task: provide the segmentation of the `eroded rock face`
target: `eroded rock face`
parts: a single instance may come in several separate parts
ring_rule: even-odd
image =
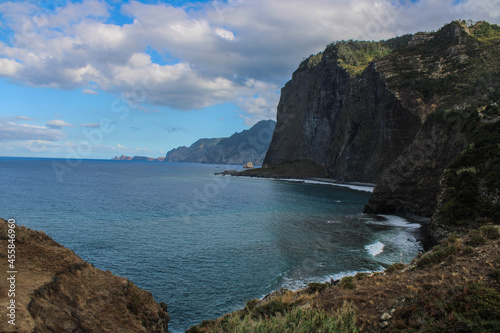
[[[460,153],[467,145],[467,124],[474,122],[466,116],[451,115],[445,119],[432,119],[427,121],[414,140],[400,157],[386,169],[374,190],[373,195],[365,209],[365,213],[394,214],[413,214],[431,217],[437,206],[437,198],[441,190],[440,181],[444,170]],[[447,127],[442,123],[448,123]]]
[[[167,333],[169,318],[165,304],[157,304],[150,293],[139,288],[126,279],[97,269],[77,256],[70,250],[63,247],[42,232],[34,231],[21,227],[16,229],[16,265],[18,269],[16,285],[16,326],[9,325],[5,320],[0,321],[0,332],[148,332]],[[7,222],[0,218],[0,243],[3,248],[7,248]],[[1,292],[6,295],[5,291],[6,271],[2,270],[0,277],[2,281]],[[9,300],[5,297],[1,297],[0,304],[4,309]]]

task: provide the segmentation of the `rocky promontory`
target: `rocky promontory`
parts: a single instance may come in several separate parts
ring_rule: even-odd
[[[167,333],[169,317],[165,303],[159,304],[154,301],[152,294],[139,288],[127,279],[114,275],[110,272],[97,269],[77,256],[74,252],[62,246],[40,231],[36,231],[23,227],[15,226],[15,259],[14,263],[15,275],[14,283],[6,278],[13,276],[6,270],[9,227],[6,220],[0,219],[0,247],[4,250],[0,256],[3,263],[0,275],[0,307],[2,311],[2,319],[0,323],[0,332],[124,332],[148,332]],[[8,308],[14,299],[15,311],[8,310]],[[7,311],[15,316],[6,316]],[[7,321],[13,320],[15,325]],[[14,294],[8,292],[14,290]]]

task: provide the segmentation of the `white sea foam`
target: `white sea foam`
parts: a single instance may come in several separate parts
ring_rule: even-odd
[[[378,215],[383,217],[387,220],[385,221],[378,222],[373,222],[378,224],[382,223],[385,224],[399,227],[412,228],[417,229],[421,227],[422,226],[418,223],[412,223],[403,218],[398,216],[388,215]]]
[[[347,188],[359,191],[368,192],[373,192],[374,187],[365,185],[359,185],[343,184],[327,181],[313,180],[305,179],[281,179],[283,180],[291,182],[297,182],[309,184],[328,185]]]
[[[307,288],[309,283],[315,282],[320,283],[324,283],[339,280],[346,276],[353,276],[359,273],[370,273],[383,271],[384,269],[381,265],[378,270],[374,271],[349,271],[341,272],[336,274],[319,277],[313,277],[309,278],[301,279],[284,278],[282,283],[280,287],[281,288],[287,289],[295,291]],[[261,298],[265,297],[264,294]]]
[[[384,244],[378,241],[377,242],[369,245],[365,245],[365,249],[373,256],[376,256],[383,252],[383,250],[385,246]]]

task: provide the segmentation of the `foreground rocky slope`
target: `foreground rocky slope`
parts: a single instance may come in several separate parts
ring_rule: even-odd
[[[74,252],[58,244],[42,232],[30,230],[24,227],[16,227],[15,267],[17,269],[14,298],[7,297],[10,286],[7,279],[7,245],[7,222],[0,218],[0,241],[2,268],[0,275],[0,305],[2,316],[0,323],[0,332],[18,332],[22,333],[37,332],[151,332],[165,333],[168,331],[169,316],[165,304],[157,304],[150,293],[139,288],[126,279],[97,269],[74,254]],[[11,298],[15,300],[15,326],[8,323],[6,310]]]

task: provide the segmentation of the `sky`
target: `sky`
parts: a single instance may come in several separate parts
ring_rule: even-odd
[[[433,31],[456,19],[486,20],[500,25],[500,0],[308,0],[122,1],[79,0],[0,1],[0,156],[76,158],[111,158],[118,155],[164,156],[169,150],[183,145],[188,146],[199,138],[226,137],[248,128],[260,120],[275,119],[281,89],[304,58],[321,51],[332,41],[349,39],[379,40],[420,31]]]

